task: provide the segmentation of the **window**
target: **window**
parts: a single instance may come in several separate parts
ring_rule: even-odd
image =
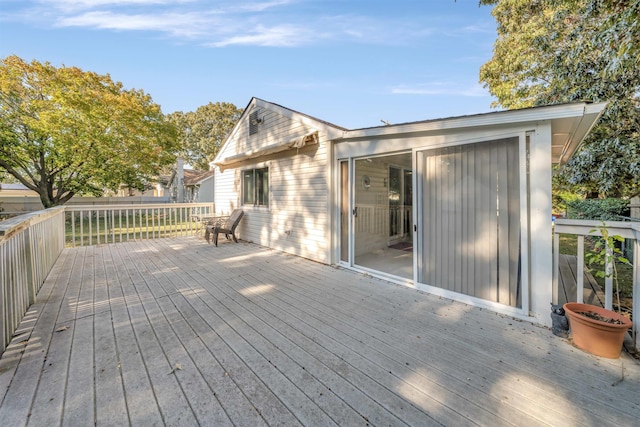
[[[249,205],[268,206],[268,200],[269,187],[268,176],[268,168],[263,168],[259,169],[243,170],[242,187],[242,201],[243,205]]]

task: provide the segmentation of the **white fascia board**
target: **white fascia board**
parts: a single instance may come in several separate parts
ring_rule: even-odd
[[[564,144],[562,152],[557,162],[561,165],[566,163],[572,156],[595,125],[607,106],[606,102],[603,103],[589,104],[585,105],[584,113],[579,120],[573,132],[568,137]]]
[[[519,123],[536,122],[564,118],[584,116],[587,112],[591,114],[604,110],[606,103],[589,104],[585,103],[575,103],[540,107],[518,110],[510,110],[480,114],[476,115],[455,117],[428,121],[386,126],[348,131],[344,133],[343,140],[348,140],[362,138],[381,137],[409,133],[443,132],[444,131],[465,128],[506,125]]]

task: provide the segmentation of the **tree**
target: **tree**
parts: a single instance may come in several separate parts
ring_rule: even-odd
[[[498,37],[494,46],[494,56],[480,69],[480,79],[497,99],[493,106],[516,108],[579,101],[610,102],[604,114],[581,148],[560,172],[559,180],[585,192],[596,192],[610,197],[631,196],[640,192],[640,18],[640,0],[481,0],[480,5],[494,5],[492,12],[498,24]]]
[[[219,102],[208,104],[200,107],[194,112],[184,113],[180,111],[170,114],[169,117],[179,130],[179,139],[183,150],[182,155],[195,169],[209,170],[209,164],[215,157],[224,141],[239,119],[243,110],[238,108],[232,103]]]
[[[109,75],[100,75],[73,67],[54,67],[50,63],[26,62],[16,56],[8,56],[0,61],[0,170],[11,175],[30,189],[37,192],[45,208],[65,203],[76,194],[102,195],[105,189],[115,190],[121,185],[138,188],[154,177],[162,166],[174,162],[176,146],[175,128],[166,120],[159,106],[153,102],[150,96],[139,90],[125,90],[120,83],[113,82]]]

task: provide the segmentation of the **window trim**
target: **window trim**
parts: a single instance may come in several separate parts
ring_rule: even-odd
[[[240,199],[241,205],[247,207],[251,206],[257,208],[269,208],[271,196],[270,194],[269,171],[269,164],[265,165],[256,165],[254,168],[241,169],[241,186]],[[257,172],[266,172],[266,190],[263,194],[263,198],[264,200],[266,195],[266,203],[260,203],[256,202],[260,199],[258,192],[260,191],[259,187],[264,187],[264,183],[262,186],[258,186]],[[253,189],[253,193],[248,201],[246,196],[247,186],[245,180],[245,175],[249,172],[251,172],[251,186]]]

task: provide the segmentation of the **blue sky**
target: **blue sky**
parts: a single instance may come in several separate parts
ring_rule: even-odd
[[[48,61],[56,66],[66,65],[110,75],[126,87],[145,90],[168,113],[175,111],[192,111],[210,102],[230,102],[242,108],[255,96],[348,128],[378,126],[382,120],[398,123],[491,111],[490,105],[493,99],[478,81],[479,67],[491,58],[496,26],[489,7],[479,7],[477,0],[270,0],[265,1],[223,0],[0,0],[0,57],[15,54],[26,60]]]

